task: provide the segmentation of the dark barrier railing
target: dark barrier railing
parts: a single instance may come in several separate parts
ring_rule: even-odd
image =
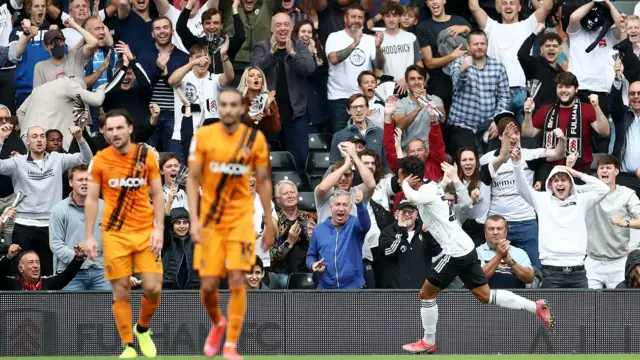
[[[443,292],[438,298],[439,316],[437,339],[439,354],[511,353],[640,353],[640,291],[520,291],[521,295],[533,300],[540,298],[548,298],[557,321],[557,331],[551,334],[532,314],[480,304],[466,291]],[[400,354],[402,344],[420,338],[422,333],[417,292],[410,291],[258,291],[249,293],[247,313],[239,347],[240,352],[247,355]],[[0,356],[64,355],[111,355],[119,353],[121,347],[111,312],[111,293],[31,292],[27,293],[0,293]],[[209,320],[201,304],[198,292],[164,292],[151,326],[160,355],[199,355],[209,327]],[[133,293],[131,301],[134,315],[137,319],[140,294]],[[222,292],[221,301],[225,314],[228,293]]]

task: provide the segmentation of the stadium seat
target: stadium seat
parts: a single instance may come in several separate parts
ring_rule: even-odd
[[[274,171],[272,174],[272,181],[275,186],[279,181],[284,180],[289,180],[296,184],[297,188],[298,188],[298,192],[302,192],[311,191],[311,186],[309,178],[306,174],[302,174],[302,175],[297,172],[293,171]]]
[[[306,290],[316,289],[316,285],[313,281],[313,273],[293,273],[289,275],[287,283],[287,289],[308,289]]]
[[[310,152],[306,160],[306,173],[310,176],[320,176],[324,175],[326,171],[330,166],[329,155],[331,154],[328,152]]]
[[[323,178],[323,176],[321,175],[311,175],[313,176],[309,176],[311,184],[312,190],[315,191],[315,189],[321,182]]]
[[[298,208],[301,210],[311,212],[316,212],[315,201],[314,193],[312,192],[299,192],[298,195]]]
[[[271,151],[270,154],[270,159],[272,171],[292,171],[296,169],[296,165],[293,156],[290,152],[286,151]]]
[[[598,160],[603,156],[607,154],[605,153],[593,153],[593,158],[590,169],[593,170],[597,170],[598,164],[597,166]]]
[[[309,134],[309,150],[312,152],[325,152],[330,150],[333,135],[329,133],[318,133],[314,134]]]

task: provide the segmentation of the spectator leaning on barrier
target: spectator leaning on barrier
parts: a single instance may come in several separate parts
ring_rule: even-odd
[[[364,201],[368,201],[371,197],[376,187],[376,183],[373,175],[359,157],[356,151],[356,145],[351,142],[345,142],[338,144],[345,160],[340,160],[331,165],[329,173],[324,177],[322,181],[314,190],[314,196],[318,217],[318,223],[323,222],[332,215],[330,205],[334,189],[344,190],[351,193],[352,199],[352,206],[349,207],[352,215],[357,216],[357,207],[353,205],[355,201],[355,191],[360,190],[364,195]],[[354,164],[362,180],[362,184],[352,187],[354,174],[352,168]]]
[[[42,263],[42,274],[49,275],[53,273],[53,255],[49,246],[49,224],[50,212],[54,205],[62,199],[62,176],[64,171],[76,165],[89,162],[92,158],[92,153],[87,143],[82,137],[82,131],[77,127],[71,128],[71,134],[78,141],[81,153],[72,154],[49,153],[45,152],[46,140],[44,130],[38,126],[30,128],[27,132],[27,139],[29,151],[28,155],[19,155],[0,161],[0,174],[10,176],[16,192],[20,191],[27,196],[19,206],[12,241],[26,251],[31,250],[38,254]],[[0,151],[4,141],[12,131],[7,125],[0,127]]]
[[[539,226],[539,243],[540,261],[543,266],[543,288],[588,288],[588,284],[584,265],[584,261],[587,250],[587,237],[586,214],[610,192],[610,188],[600,180],[567,167],[557,166],[552,170],[546,182],[546,192],[538,192],[532,188],[526,178],[520,149],[516,148],[511,151],[516,188],[521,197],[535,209],[538,216]],[[574,181],[574,177],[593,187],[588,193],[578,193]]]
[[[286,288],[288,277],[291,273],[309,272],[306,265],[306,255],[308,250],[312,232],[316,225],[317,216],[313,213],[298,209],[298,190],[295,184],[289,180],[282,180],[276,184],[274,193],[280,209],[277,213],[277,232],[274,244],[270,250],[270,272],[275,273],[280,282],[281,288]]]
[[[402,199],[397,205],[395,215],[396,221],[381,231],[379,242],[379,247],[382,254],[381,260],[384,270],[382,284],[377,284],[378,288],[395,289],[420,289],[431,269],[432,258],[440,254],[441,248],[429,232],[424,231],[422,222],[418,217],[417,207],[406,199]]]
[[[357,216],[350,216],[352,204],[351,194],[343,190],[335,190],[331,198],[331,216],[314,228],[310,245],[306,259],[307,266],[312,272],[319,273],[318,281],[320,289],[356,289],[365,287],[364,268],[362,260],[362,248],[365,236],[371,225],[367,207],[363,202],[364,198],[362,191],[356,190],[354,194]]]
[[[640,250],[635,250],[629,253],[625,267],[625,280],[619,284],[618,283],[617,289],[632,289],[630,288],[640,289]]]
[[[75,256],[74,246],[84,241],[85,222],[84,217],[84,204],[88,189],[88,173],[86,163],[72,167],[69,171],[69,183],[72,189],[71,195],[57,203],[52,209],[49,221],[49,245],[53,253],[54,273],[61,273],[68,267],[72,266]],[[65,286],[63,290],[76,291],[96,290],[111,291],[111,285],[104,277],[104,263],[102,251],[101,223],[95,223],[94,234],[98,244],[98,257],[96,261],[87,260],[83,263],[76,276]],[[99,199],[98,215],[101,220],[103,210],[103,201]]]
[[[200,285],[198,274],[193,269],[193,263],[194,245],[189,232],[190,228],[189,213],[185,208],[174,208],[168,214],[165,210],[164,239],[164,244],[162,250],[163,276],[163,289],[173,289],[177,290],[192,289],[199,289]]]
[[[12,117],[9,109],[7,106],[0,104],[0,128],[7,127],[10,131],[9,136],[5,139],[0,151],[0,161],[7,159],[16,154],[25,154],[26,150],[24,142],[19,138],[19,130],[16,125],[18,124],[17,117]],[[0,175],[0,211],[4,211],[11,206],[15,198],[14,189],[12,182],[11,177],[6,175]],[[11,244],[11,238],[14,226],[14,219],[10,219],[4,224],[4,233],[5,241]]]
[[[499,215],[488,216],[484,225],[486,242],[476,249],[477,253],[485,274],[489,282],[490,289],[506,289],[523,288],[534,281],[534,271],[530,260],[526,252],[512,245],[508,238],[508,225],[506,219]]]
[[[74,246],[74,256],[68,267],[62,272],[52,276],[42,276],[41,271],[40,260],[37,254],[32,251],[24,251],[18,258],[18,270],[20,275],[16,277],[12,276],[8,276],[10,265],[23,248],[16,244],[11,244],[6,257],[0,258],[0,290],[23,291],[54,290],[62,290],[77,275],[78,271],[87,257],[82,244],[79,243]]]
[[[616,177],[619,173],[620,165],[619,161],[612,155],[604,155],[597,162],[597,176],[604,183],[609,186],[611,192],[599,203],[588,212],[586,220],[587,228],[587,256],[585,263],[589,288],[596,289],[606,288],[613,289],[625,278],[624,266],[631,238],[631,222],[640,218],[640,201],[635,191],[623,186],[616,184]],[[578,193],[587,193],[593,190],[593,185],[577,186]],[[572,166],[576,158],[574,156],[567,159],[567,166]]]

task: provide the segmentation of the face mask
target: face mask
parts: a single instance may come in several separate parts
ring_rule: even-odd
[[[56,44],[51,50],[52,57],[56,59],[61,59],[64,57],[65,53],[65,47],[64,45]]]

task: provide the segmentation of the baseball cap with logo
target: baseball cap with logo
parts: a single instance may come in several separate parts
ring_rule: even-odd
[[[405,198],[402,198],[398,203],[396,206],[396,210],[401,211],[399,210],[412,209],[414,210],[417,209],[416,205],[415,205]]]
[[[364,145],[366,145],[366,141],[361,136],[355,135],[351,137],[346,141],[348,141],[354,143],[360,142],[361,143]]]

